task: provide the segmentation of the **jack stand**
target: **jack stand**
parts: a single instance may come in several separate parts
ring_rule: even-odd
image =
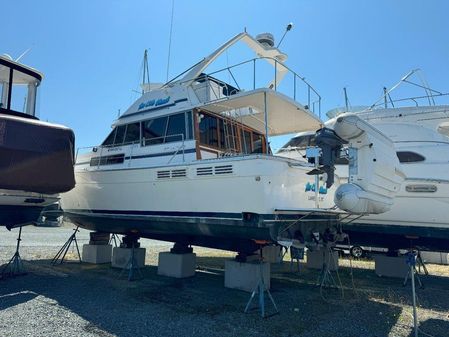
[[[128,261],[126,265],[122,270],[119,276],[120,279],[127,268],[128,270],[128,281],[138,280],[143,278],[140,268],[135,257],[135,244],[136,243],[132,242],[131,252],[131,256]],[[135,271],[137,271],[139,275],[139,279],[135,277]]]
[[[418,267],[418,274],[421,273],[421,268],[423,268],[424,274],[424,275],[428,275],[428,271],[424,262],[422,259],[422,257],[420,252],[418,249],[417,254],[417,259],[416,259]]]
[[[410,267],[410,268],[407,273],[402,286],[406,286],[407,282],[410,277],[412,281],[412,285],[413,289],[415,286],[414,281],[415,275],[418,282],[420,289],[424,289],[424,286],[420,279],[419,274],[416,268],[416,264],[418,264],[418,268],[420,269],[420,264],[422,264],[424,270],[427,276],[427,270],[420,257],[420,254],[415,252],[410,252],[407,254],[407,258],[406,262]],[[414,288],[413,291],[414,293]]]
[[[74,232],[65,243],[58,252],[52,260],[51,263],[52,265],[56,265],[57,263],[62,264],[64,261],[66,255],[73,241],[75,244],[78,256],[79,262],[80,263],[82,262],[80,253],[76,237],[76,233],[79,232],[79,226],[77,226],[74,230]]]
[[[24,272],[23,263],[19,252],[21,237],[22,227],[20,227],[19,230],[19,235],[17,239],[16,251],[15,252],[13,256],[9,261],[4,267],[1,272],[0,279],[8,277],[12,277],[26,274],[26,272]]]
[[[268,288],[266,288],[264,280],[263,268],[262,245],[259,250],[260,252],[260,259],[259,263],[260,267],[260,277],[258,282],[252,293],[250,298],[245,308],[244,312],[247,313],[249,310],[252,302],[257,292],[259,295],[259,303],[258,305],[261,311],[261,317],[266,318],[275,315],[279,313],[279,311],[273,298]],[[269,315],[265,315],[265,290],[275,309],[275,313]]]
[[[326,249],[323,249],[323,263],[321,271],[317,281],[317,286],[324,287],[334,287],[338,288],[338,286],[330,270],[330,259],[333,258],[333,252],[331,248],[331,247],[326,244]],[[328,259],[326,259],[326,252],[328,256]]]
[[[409,275],[410,275],[412,287],[413,314],[414,328],[414,337],[418,337],[418,322],[416,302],[415,278],[416,274],[418,282],[422,288],[422,284],[417,274],[416,267],[416,263],[418,259],[419,253],[414,252],[410,252],[407,254],[407,258],[406,262],[409,266],[410,268],[406,277],[404,284],[404,286],[406,282]]]
[[[117,242],[117,240],[119,244],[120,243],[120,239],[118,238],[118,234],[112,233],[111,234],[111,238],[110,236],[109,244],[112,245],[112,241],[114,243],[114,247],[118,247],[120,246]]]

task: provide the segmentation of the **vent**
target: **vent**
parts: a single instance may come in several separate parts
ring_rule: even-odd
[[[171,177],[173,178],[182,177],[186,177],[186,169],[179,169],[175,170],[172,170],[171,173]]]
[[[202,168],[197,168],[197,175],[200,176],[213,175],[213,168],[211,167],[200,167]]]
[[[187,176],[186,171],[186,169],[177,169],[175,170],[169,170],[157,171],[157,178],[160,179],[165,179],[176,178],[185,177]]]
[[[157,178],[160,179],[166,178],[170,178],[170,172],[169,170],[166,170],[162,171],[157,171]]]
[[[231,174],[233,173],[233,169],[232,165],[225,165],[221,166],[216,166],[215,169],[215,173],[216,175],[225,174]]]

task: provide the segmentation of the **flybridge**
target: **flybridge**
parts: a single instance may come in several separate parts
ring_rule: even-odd
[[[152,99],[145,102],[143,102],[139,105],[138,110],[141,110],[145,108],[151,107],[155,106],[154,107],[163,105],[167,104],[170,100],[170,96],[167,96],[169,97],[158,99]]]

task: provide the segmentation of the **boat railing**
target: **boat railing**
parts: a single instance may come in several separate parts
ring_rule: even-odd
[[[170,152],[171,156],[167,163],[170,164],[176,156],[182,154],[182,162],[185,162],[185,136],[183,133],[170,135],[157,137],[146,140],[144,137],[142,140],[123,143],[122,144],[106,145],[97,145],[93,146],[81,147],[77,148],[75,159],[75,163],[77,163],[79,155],[86,153],[93,152],[97,154],[98,161],[97,168],[100,166],[101,159],[108,157],[115,154],[109,152],[106,154],[103,152],[110,149],[129,145],[140,144],[139,148],[143,148],[152,145],[169,144],[174,145],[174,142],[166,142],[167,138],[180,138],[181,144],[176,147],[174,151]],[[130,168],[135,148],[134,146],[130,147],[130,152],[126,154],[126,157],[129,157],[128,166]],[[147,144],[146,141],[150,141],[154,144]],[[153,142],[161,140],[163,142],[157,143]]]
[[[304,105],[304,107],[321,117],[321,97],[317,91],[309,84],[307,80],[281,62],[274,58],[268,57],[258,57],[205,74],[200,75],[191,85],[192,88],[196,93],[198,97],[198,90],[204,90],[204,87],[198,84],[205,83],[209,91],[206,100],[212,101],[231,96],[241,91],[253,90],[260,88],[267,87],[275,91],[279,91]],[[283,70],[282,78],[279,78],[278,70]],[[215,82],[215,86],[210,84]],[[271,68],[271,72],[267,65]],[[226,81],[223,77],[227,77]]]

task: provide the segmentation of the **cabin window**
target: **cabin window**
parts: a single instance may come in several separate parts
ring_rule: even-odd
[[[118,154],[116,155],[105,156],[99,157],[95,157],[91,158],[90,162],[90,166],[96,166],[120,164],[124,162],[124,154]]]
[[[110,146],[114,144],[114,141],[117,128],[114,128],[102,144],[102,146]]]
[[[185,121],[185,117],[184,113],[179,113],[181,114],[177,114],[169,116],[169,118],[167,132],[165,140],[166,142],[170,142],[181,141],[186,139]]]
[[[425,160],[425,157],[417,153],[409,151],[398,151],[397,154],[398,157],[400,162],[403,163],[407,163],[420,162]]]
[[[141,125],[143,125],[142,129],[143,145],[151,145],[164,143],[165,134],[167,125],[168,117],[162,117],[146,121]]]
[[[262,135],[255,133],[252,134],[253,140],[253,146],[252,153],[261,153],[265,152],[263,150],[264,138]]]
[[[244,153],[251,153],[252,151],[252,145],[251,136],[251,132],[244,130],[241,134],[243,135],[243,139],[242,144],[243,149],[242,149]]]
[[[129,144],[139,142],[140,138],[140,123],[138,122],[136,123],[128,124],[126,129],[126,133],[124,142],[125,144]]]
[[[115,136],[114,145],[119,145],[123,143],[126,130],[126,125],[121,125],[117,127],[117,131]]]
[[[293,138],[286,144],[281,148],[283,149],[287,149],[290,147],[301,149],[306,149],[306,148],[311,146],[315,146],[315,139],[314,135],[301,135],[303,136],[298,136]]]
[[[200,121],[199,125],[200,139],[200,143],[211,146],[218,147],[218,125],[217,118],[206,114],[199,114]]]
[[[193,139],[193,128],[192,113],[193,112],[190,111],[186,112],[186,119],[187,139]]]

